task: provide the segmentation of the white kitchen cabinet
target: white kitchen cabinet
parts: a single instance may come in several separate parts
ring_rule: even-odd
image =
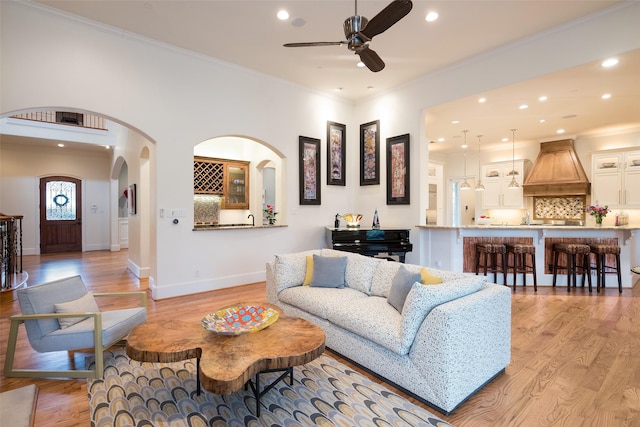
[[[519,160],[514,163],[510,162],[492,163],[483,165],[481,169],[482,179],[485,189],[481,195],[482,201],[481,205],[483,209],[521,209],[525,207],[523,193],[524,172],[525,174],[524,160]],[[508,188],[514,176],[520,188],[514,189]]]
[[[628,151],[602,152],[592,155],[592,192],[591,203],[612,208],[640,208],[640,150]]]

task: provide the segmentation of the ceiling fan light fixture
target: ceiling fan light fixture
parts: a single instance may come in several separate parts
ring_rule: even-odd
[[[376,52],[369,48],[368,42],[374,37],[384,32],[406,16],[411,10],[413,5],[411,0],[394,0],[370,20],[362,16],[358,15],[357,4],[357,0],[355,0],[355,11],[354,15],[347,18],[343,23],[343,28],[346,40],[331,42],[317,42],[285,43],[283,47],[301,47],[347,45],[348,49],[358,55],[362,63],[372,72],[379,72],[385,68],[385,63]]]

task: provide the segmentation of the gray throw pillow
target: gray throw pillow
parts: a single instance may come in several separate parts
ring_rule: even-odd
[[[326,257],[315,255],[313,255],[314,270],[310,286],[313,287],[338,288],[345,288],[345,275],[347,263],[347,257]]]
[[[421,278],[420,273],[413,273],[407,269],[403,264],[394,276],[387,300],[387,302],[391,305],[401,314],[406,299],[415,282],[419,282]]]

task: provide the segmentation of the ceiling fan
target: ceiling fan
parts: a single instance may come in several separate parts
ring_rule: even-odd
[[[357,14],[357,0],[355,0],[355,14],[345,20],[343,26],[346,40],[335,42],[312,42],[290,43],[284,44],[285,47],[329,46],[347,44],[348,49],[359,55],[362,62],[373,72],[378,72],[385,68],[385,64],[378,54],[368,47],[368,43],[375,36],[382,33],[388,29],[409,13],[412,8],[412,0],[394,0],[375,16],[370,21],[366,18]]]

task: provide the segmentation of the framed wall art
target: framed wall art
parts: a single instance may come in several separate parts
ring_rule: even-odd
[[[387,162],[387,205],[410,204],[410,168],[409,155],[410,151],[409,142],[409,134],[387,138],[386,156]]]
[[[127,201],[128,209],[128,213],[131,214],[135,215],[137,212],[137,201],[136,199],[137,195],[136,188],[136,184],[134,183],[135,184],[130,184],[128,187]]]
[[[321,205],[321,199],[320,162],[320,139],[299,136],[299,184],[300,188],[299,205]]]
[[[327,122],[327,185],[331,185],[346,186],[345,174],[346,156],[346,125],[333,122]]]
[[[379,133],[380,121],[375,121],[360,125],[360,185],[378,185],[380,181],[380,170],[379,149],[380,151]]]

